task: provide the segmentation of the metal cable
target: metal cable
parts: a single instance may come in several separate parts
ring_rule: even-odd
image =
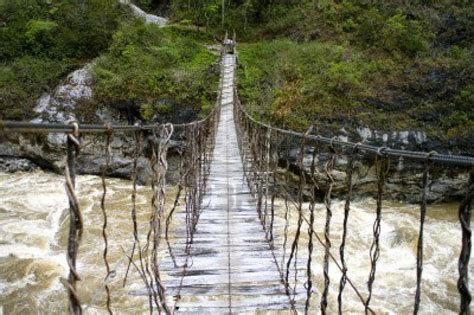
[[[335,146],[352,148],[357,147],[362,151],[376,155],[379,150],[383,148],[384,154],[388,157],[402,157],[413,160],[424,161],[426,158],[426,152],[386,148],[363,144],[340,140],[319,135],[308,135],[307,138],[310,141],[319,141],[325,143],[332,144]],[[433,154],[429,159],[435,163],[472,167],[474,166],[474,158],[469,156],[438,154]],[[243,107],[237,98],[235,102],[239,111],[248,118],[247,119],[258,125],[280,133],[297,137],[302,138],[304,134],[290,130],[281,129],[255,120]]]

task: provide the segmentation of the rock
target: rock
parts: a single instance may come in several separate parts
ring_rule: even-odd
[[[165,26],[168,22],[168,19],[154,15],[150,14],[148,14],[135,5],[130,2],[132,1],[128,0],[119,0],[119,3],[129,6],[135,16],[145,19],[145,23],[155,24],[161,26],[161,27]]]
[[[31,121],[33,122],[40,123],[42,122],[61,123],[73,117],[73,112],[78,102],[92,99],[92,79],[91,70],[94,63],[89,63],[82,68],[72,72],[66,78],[61,84],[56,87],[52,94],[44,94],[37,102],[37,104],[34,110],[39,116]]]
[[[106,162],[105,156],[91,155],[86,155],[82,154],[78,156],[77,165],[77,172],[80,174],[84,174],[101,175]],[[117,155],[111,155],[109,163],[109,167],[107,172],[107,176],[112,177],[116,177],[126,179],[132,179],[133,159]],[[141,171],[139,173],[147,172],[151,174],[151,168],[147,160],[140,158],[136,167]],[[151,182],[148,177],[142,174],[140,182],[143,184]]]
[[[34,163],[28,160],[29,159],[18,158],[4,157],[0,157],[0,171],[5,172],[12,173],[20,171],[27,172],[29,172],[38,169],[38,166]]]

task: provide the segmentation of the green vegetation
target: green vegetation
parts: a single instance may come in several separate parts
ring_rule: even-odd
[[[256,44],[243,44],[239,46],[239,86],[242,99],[257,114],[267,120],[275,121],[279,124],[294,129],[304,128],[316,120],[329,120],[335,116],[342,115],[352,116],[356,114],[362,102],[357,101],[367,95],[367,85],[373,80],[374,75],[384,70],[384,65],[371,60],[359,52],[349,51],[342,46],[326,43],[315,42],[299,44],[286,40],[269,41]]]
[[[65,74],[78,67],[85,61],[95,57],[109,46],[111,37],[118,25],[118,19],[123,13],[115,0],[90,0],[86,2],[62,1],[14,0],[12,1],[0,1],[0,115],[5,119],[27,119],[31,117],[32,109],[37,98],[44,92],[53,88]]]
[[[467,1],[444,0],[440,1],[270,0],[194,0],[134,0],[136,4],[153,13],[165,11],[174,26],[163,29],[134,20],[116,0],[64,1],[17,0],[0,2],[0,116],[9,119],[25,119],[30,117],[35,100],[44,92],[54,87],[66,73],[97,57],[94,73],[96,102],[88,105],[92,114],[99,105],[134,111],[146,119],[186,109],[197,113],[210,107],[215,96],[218,72],[215,66],[216,57],[203,48],[215,36],[221,39],[224,29],[237,31],[239,46],[239,88],[244,103],[255,115],[272,123],[301,130],[312,124],[338,129],[364,125],[383,130],[424,129],[432,137],[445,140],[474,138],[474,3]]]
[[[247,27],[236,21],[236,29],[248,31],[238,35],[249,43],[241,43],[238,48],[240,57],[239,86],[243,101],[255,115],[276,124],[302,130],[311,124],[319,124],[336,129],[365,125],[382,130],[413,129],[426,130],[431,137],[446,140],[454,138],[474,139],[473,81],[474,77],[474,5],[448,1],[427,3],[391,1],[372,3],[345,0],[341,1],[270,1],[265,9],[248,17]],[[237,5],[227,9],[242,12],[243,7]]]
[[[108,52],[98,59],[94,71],[95,84],[94,89],[95,98],[100,104],[110,105],[122,103],[128,100],[132,100],[141,105],[140,111],[144,119],[150,119],[153,115],[173,111],[168,103],[159,103],[163,100],[171,100],[175,103],[180,104],[180,109],[187,108],[199,112],[204,111],[211,107],[214,103],[219,73],[218,67],[214,67],[218,58],[206,50],[193,32],[179,30],[171,27],[161,28],[153,24],[145,25],[141,20],[125,24],[113,35],[113,41]]]
[[[412,129],[426,129],[431,135],[444,138],[469,136],[474,127],[473,88],[472,84],[474,55],[471,49],[456,48],[456,53],[461,52],[462,56],[453,56],[449,53],[435,57],[418,58],[414,61],[408,59],[404,62],[394,57],[369,53],[363,49],[326,42],[297,43],[286,40],[276,40],[250,44],[239,44],[239,87],[242,100],[254,114],[263,119],[282,126],[302,130],[311,124],[334,125],[335,129],[354,126],[366,125],[383,130]]]

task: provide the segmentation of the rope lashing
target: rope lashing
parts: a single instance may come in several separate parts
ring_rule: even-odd
[[[168,169],[167,156],[169,142],[174,131],[173,124],[166,124],[160,128],[158,149],[155,158],[159,161],[155,161],[155,170],[154,174],[153,187],[154,192],[152,200],[152,210],[154,213],[152,222],[153,236],[152,240],[153,244],[151,255],[152,255],[152,261],[151,268],[153,272],[154,278],[157,288],[160,304],[158,307],[159,311],[162,308],[164,312],[168,314],[171,313],[166,303],[165,288],[162,283],[158,259],[158,251],[160,242],[162,226],[162,219],[164,214],[166,175]],[[158,162],[159,169],[156,169],[156,162]]]

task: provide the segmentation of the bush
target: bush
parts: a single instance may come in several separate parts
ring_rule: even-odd
[[[32,109],[37,99],[44,93],[55,87],[67,72],[80,65],[86,60],[96,57],[99,53],[108,47],[110,39],[118,25],[118,21],[122,14],[116,0],[62,1],[48,1],[32,0],[26,1],[13,0],[9,1],[0,1],[0,79],[0,116],[9,119],[28,119],[33,115]]]
[[[37,99],[41,94],[50,90],[55,87],[59,78],[64,75],[74,67],[74,64],[69,60],[58,61],[53,59],[24,56],[8,64],[0,67],[0,113],[4,119],[30,119],[33,113],[32,110]]]
[[[210,107],[214,100],[218,79],[218,73],[210,70],[217,59],[195,40],[190,36],[176,29],[170,28],[160,28],[155,25],[147,25],[140,21],[123,25],[113,38],[109,53],[99,58],[93,70],[95,82],[94,92],[99,103],[106,105],[111,105],[127,100],[135,100],[143,104],[141,111],[143,118],[149,119],[165,110],[163,106],[155,105],[157,99],[169,99],[183,106],[198,111]]]
[[[352,52],[343,46],[326,43],[316,43],[299,44],[289,41],[274,41],[255,44],[239,45],[239,89],[243,101],[256,116],[296,129],[305,129],[309,124],[318,120],[325,120],[337,114],[352,114],[355,106],[359,104],[358,100],[368,92],[371,75],[378,69],[378,64],[359,53]]]

